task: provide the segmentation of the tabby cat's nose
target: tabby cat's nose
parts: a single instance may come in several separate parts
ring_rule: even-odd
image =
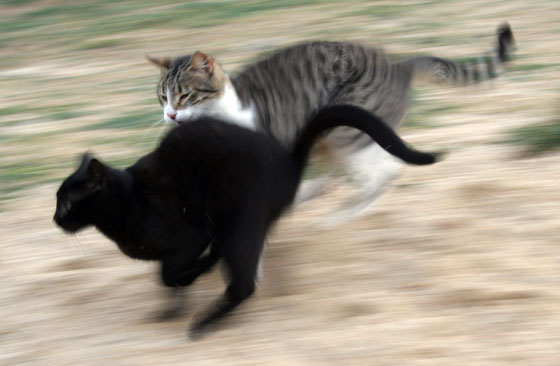
[[[167,113],[167,116],[172,119],[175,120],[175,119],[177,115],[176,113]]]

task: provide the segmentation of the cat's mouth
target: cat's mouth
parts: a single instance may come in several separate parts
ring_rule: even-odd
[[[166,115],[164,118],[165,123],[169,125],[173,125],[177,126],[189,121],[193,119],[191,118],[186,117],[188,118],[183,117],[179,119],[178,117],[173,118],[173,119]]]
[[[60,215],[60,213],[57,209],[53,217],[54,222],[65,232],[69,234],[73,234],[77,232],[84,227],[82,226],[84,225],[74,224],[66,221],[64,215]]]

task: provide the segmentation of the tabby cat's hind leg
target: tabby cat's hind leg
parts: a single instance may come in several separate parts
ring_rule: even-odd
[[[344,155],[344,151],[339,154],[337,160],[339,160],[352,181],[356,183],[358,187],[358,192],[352,196],[339,207],[338,207],[331,213],[325,216],[318,222],[318,226],[324,228],[330,228],[335,227],[369,212],[365,209],[370,206],[392,180],[398,176],[403,164],[402,162],[385,151],[376,144],[372,144],[361,150],[353,153]]]
[[[325,175],[307,180],[305,180],[301,183],[294,200],[293,205],[296,206],[303,203],[308,201],[324,193],[327,184],[330,180],[330,175]]]
[[[313,149],[311,157],[307,164],[306,172],[304,173],[304,177],[307,175],[312,177],[304,179],[300,184],[293,202],[294,207],[306,202],[325,193],[328,183],[332,181],[334,171],[333,171],[332,167],[335,162],[333,154],[329,151],[333,150],[325,140],[316,143]]]

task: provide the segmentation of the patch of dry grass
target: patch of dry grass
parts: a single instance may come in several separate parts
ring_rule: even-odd
[[[557,1],[420,1],[278,2],[253,0],[205,2],[89,1],[65,7],[62,1],[1,1],[0,80],[0,183],[2,196],[0,214],[2,289],[0,363],[10,365],[189,364],[270,365],[552,365],[557,362],[560,339],[558,248],[559,156],[555,153],[518,160],[522,146],[498,144],[515,128],[557,121],[553,106],[558,102],[560,33]],[[156,145],[158,131],[149,128],[161,112],[154,93],[158,72],[144,61],[144,53],[169,55],[206,49],[232,72],[257,55],[305,39],[329,38],[381,45],[390,53],[400,55],[426,53],[453,58],[473,57],[490,49],[495,27],[506,19],[515,31],[519,56],[508,73],[490,83],[464,88],[418,87],[408,123],[422,128],[403,128],[403,136],[418,147],[451,150],[445,161],[428,168],[407,168],[397,183],[401,188],[387,190],[367,217],[329,231],[318,231],[312,225],[348,195],[347,188],[335,186],[333,192],[301,208],[281,222],[269,243],[264,280],[256,296],[233,316],[227,328],[197,343],[186,343],[183,332],[193,313],[206,307],[222,288],[218,272],[204,277],[190,291],[188,316],[169,323],[151,322],[151,315],[162,303],[153,266],[124,259],[108,241],[91,230],[71,240],[51,224],[56,186],[72,169],[79,154],[89,149],[121,168]],[[532,130],[518,139],[525,143],[538,134],[538,145],[553,137],[556,130]]]

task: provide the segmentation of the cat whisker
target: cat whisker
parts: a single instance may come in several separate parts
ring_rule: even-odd
[[[158,126],[159,125],[163,123],[164,123],[164,118],[161,118],[161,119],[152,124],[152,127]]]
[[[71,236],[73,241],[76,245],[75,247],[77,247],[82,257],[88,257],[87,251],[85,251],[83,245],[81,241],[76,234],[72,234]]]
[[[160,129],[160,130],[157,135],[156,138],[159,140],[164,133],[168,130],[167,125],[163,125]]]
[[[152,124],[151,125],[146,131],[143,135],[143,137],[146,137],[146,135],[152,132],[154,128],[155,128],[162,125],[163,123],[165,126],[164,122],[165,122],[164,118],[161,118],[161,119],[157,121]]]

